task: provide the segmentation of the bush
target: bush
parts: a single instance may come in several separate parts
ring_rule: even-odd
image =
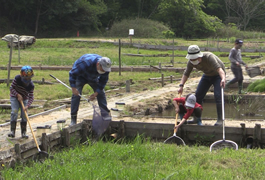
[[[134,37],[137,38],[163,38],[166,36],[171,36],[173,32],[166,26],[159,22],[147,19],[144,19],[138,18],[136,19],[129,19],[131,20],[126,19],[119,22],[114,23],[109,32],[109,35],[113,37],[128,37],[129,33],[129,29],[134,29]],[[163,32],[167,32],[164,36]]]
[[[261,80],[257,80],[250,84],[247,88],[248,91],[255,92],[265,92],[265,78]]]

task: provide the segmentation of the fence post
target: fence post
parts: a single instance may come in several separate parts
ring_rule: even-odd
[[[12,57],[13,43],[13,36],[11,36],[10,51],[9,59],[8,70],[7,85],[8,88],[9,86],[10,81],[9,83],[10,76],[11,64]]]
[[[119,76],[121,76],[121,42],[119,38]]]
[[[70,147],[70,134],[68,129],[67,128],[63,128],[63,129],[61,133],[63,145],[65,147]]]
[[[163,86],[164,88],[164,74],[162,72],[161,77],[162,88]]]
[[[172,58],[172,64],[174,68],[174,37],[173,40],[173,45]]]
[[[49,143],[48,138],[46,134],[47,133],[42,133],[42,140],[41,138],[42,143],[42,147],[44,151],[48,152],[49,150]]]
[[[126,92],[130,92],[130,80],[126,80]]]

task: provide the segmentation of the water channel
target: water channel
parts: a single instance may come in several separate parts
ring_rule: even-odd
[[[243,104],[226,103],[225,106],[225,118],[241,120],[257,120],[255,119],[261,120],[265,120],[265,110],[263,107],[262,109],[258,107],[251,107],[249,103]],[[205,103],[204,102],[203,107],[202,119],[211,119],[211,118],[215,119],[217,118],[216,111],[216,107],[215,103]],[[171,116],[175,117],[175,110],[173,107],[172,109],[164,111],[163,112],[158,115],[164,117]]]

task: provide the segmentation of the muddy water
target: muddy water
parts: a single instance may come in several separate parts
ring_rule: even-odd
[[[241,120],[249,120],[254,119],[265,120],[265,109],[260,109],[254,108],[256,109],[250,109],[252,108],[248,107],[248,104],[227,104],[229,103],[225,104],[225,118]],[[216,111],[216,107],[215,103],[204,103],[203,106],[203,110],[202,119],[212,119],[210,118],[216,119],[217,117]],[[173,109],[169,110],[167,110],[158,115],[160,116],[175,116],[175,110]],[[247,114],[251,114],[252,115],[247,115]]]

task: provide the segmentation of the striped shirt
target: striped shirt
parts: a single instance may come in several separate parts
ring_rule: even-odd
[[[17,97],[17,94],[19,94],[23,97],[23,101],[24,100],[28,99],[28,103],[27,106],[29,107],[32,103],[34,99],[34,85],[32,81],[27,86],[23,83],[20,75],[16,75],[10,87],[10,96],[13,97]]]
[[[96,82],[97,84],[96,92],[100,93],[104,88],[106,84],[108,81],[109,76],[109,72],[105,72],[104,74],[99,74],[97,71],[97,66],[96,68],[97,63],[102,56],[100,56],[96,54],[86,54],[82,56],[77,60],[76,60],[72,68],[69,72],[69,82],[71,87],[76,87],[76,81],[80,81],[85,83],[92,82]]]

